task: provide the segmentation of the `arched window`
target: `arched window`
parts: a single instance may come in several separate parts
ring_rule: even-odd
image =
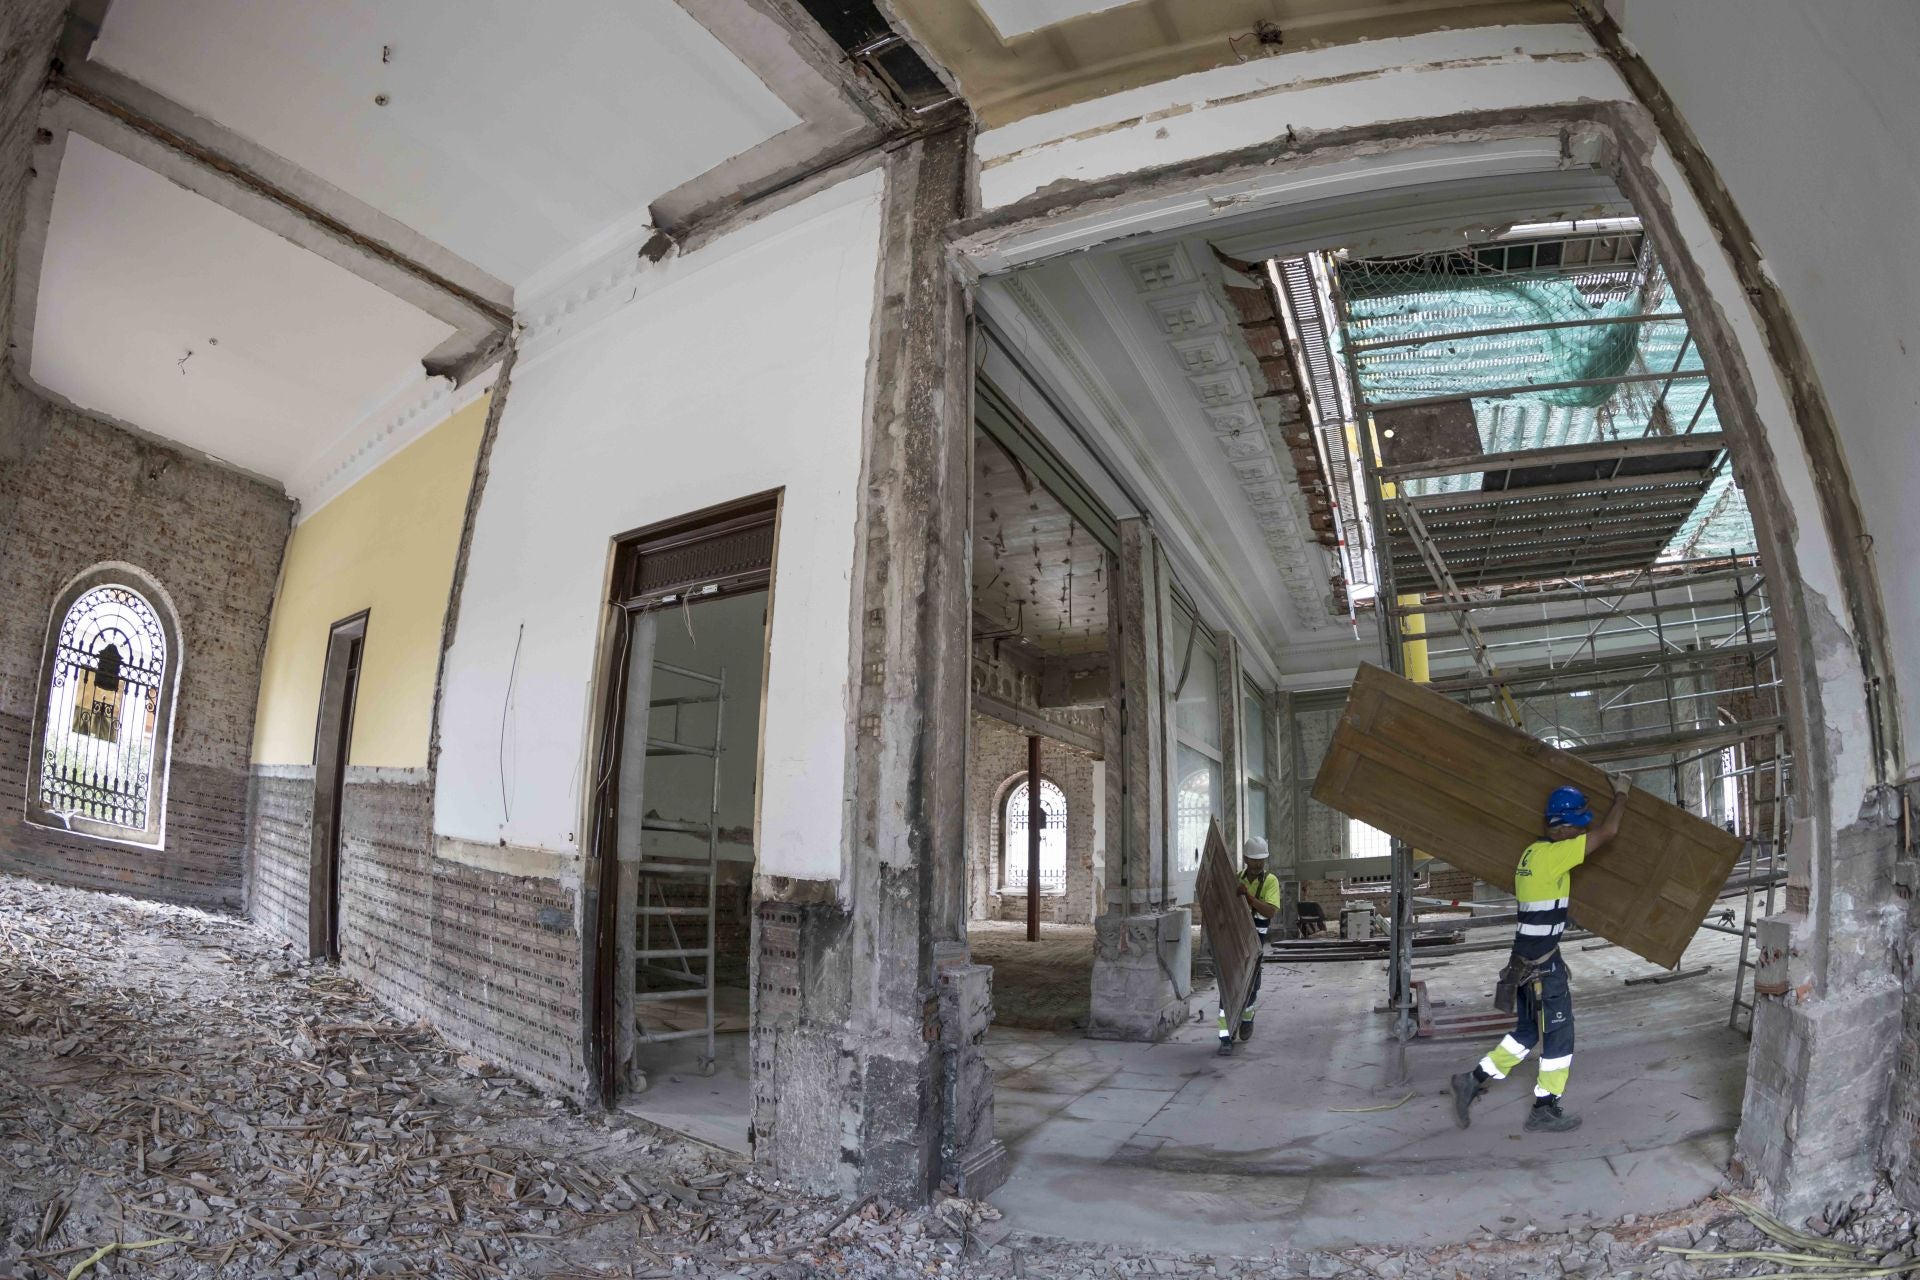
[[[78,577],[61,595],[52,614],[43,661],[31,763],[27,818],[37,824],[105,838],[155,845],[162,843],[171,716],[179,662],[178,631],[169,605],[157,586],[130,566],[103,565]]]
[[[1043,777],[1040,783],[1040,893],[1062,895],[1065,891],[1067,844],[1067,807],[1063,789]],[[1030,788],[1024,778],[1007,792],[1003,807],[1002,844],[1003,886],[1007,891],[1024,893],[1028,886],[1028,835],[1031,817]]]

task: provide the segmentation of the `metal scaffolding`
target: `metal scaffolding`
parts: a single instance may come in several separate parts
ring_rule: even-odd
[[[1341,386],[1319,412],[1323,457],[1331,443],[1359,483],[1335,484],[1344,528],[1360,529],[1385,665],[1614,771],[1745,838],[1746,851],[1725,892],[1740,905],[1709,925],[1743,937],[1730,1021],[1750,1024],[1755,921],[1771,911],[1781,882],[1790,758],[1773,616],[1743,499],[1734,485],[1708,374],[1662,271],[1641,236],[1586,234],[1574,227],[1521,244],[1499,243],[1412,257],[1352,261],[1334,254],[1276,265],[1275,282],[1324,281],[1313,316],[1301,290],[1280,290],[1298,328],[1323,323]],[[1411,893],[1411,850],[1393,843],[1389,1001],[1400,1037],[1414,1034],[1413,945],[1421,906]],[[1454,923],[1461,928],[1510,928],[1508,920],[1484,915]]]

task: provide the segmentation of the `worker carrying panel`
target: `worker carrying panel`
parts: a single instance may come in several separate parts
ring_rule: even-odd
[[[1214,958],[1224,1026],[1234,1026],[1245,1010],[1261,959],[1260,939],[1238,888],[1240,881],[1232,856],[1227,852],[1217,821],[1211,819],[1196,884],[1196,898],[1201,910],[1206,938]]]
[[[1314,799],[1403,840],[1486,882],[1511,891],[1520,852],[1542,838],[1545,803],[1555,787],[1572,786],[1601,799],[1612,793],[1609,778],[1600,768],[1377,667],[1362,665],[1312,792]],[[1571,914],[1575,923],[1657,964],[1673,968],[1694,936],[1736,862],[1741,839],[1637,787],[1631,791],[1618,836],[1572,875]]]

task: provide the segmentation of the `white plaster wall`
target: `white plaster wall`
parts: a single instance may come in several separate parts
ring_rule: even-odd
[[[445,687],[435,825],[441,837],[577,854],[581,834],[587,729],[598,625],[612,537],[630,529],[784,485],[769,643],[760,842],[762,873],[828,879],[840,876],[845,807],[851,590],[866,374],[879,252],[883,174],[874,169],[631,280],[632,296],[592,327],[547,343],[534,334],[514,374],[478,516]]]
[[[1610,5],[1628,40],[1648,63],[1717,167],[1792,309],[1835,415],[1870,533],[1893,635],[1908,760],[1920,759],[1920,607],[1920,578],[1909,569],[1920,554],[1920,506],[1911,499],[1912,477],[1920,473],[1920,237],[1920,93],[1913,70],[1920,61],[1920,7],[1907,0],[1851,0],[1844,4],[1809,5],[1802,0],[1690,0],[1685,4],[1632,2]]]

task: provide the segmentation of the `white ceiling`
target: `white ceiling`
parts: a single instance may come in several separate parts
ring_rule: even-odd
[[[1048,27],[1078,17],[1120,7],[1136,0],[976,0],[1001,37],[1010,38]]]
[[[72,401],[285,483],[396,394],[425,382],[420,360],[452,332],[450,327],[362,279],[74,132],[66,137],[39,279],[29,376],[41,386]]]
[[[603,246],[643,225],[649,201],[799,122],[763,82],[672,0],[402,0],[114,0],[91,57],[233,130],[396,219],[527,295],[563,275],[585,245]]]

